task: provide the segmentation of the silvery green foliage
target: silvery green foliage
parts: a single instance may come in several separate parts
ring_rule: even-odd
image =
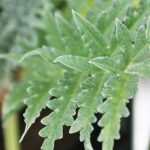
[[[27,26],[27,23],[26,26],[24,20],[30,16],[34,10],[37,4],[38,6],[39,2],[38,0],[32,0],[29,2],[28,3],[24,0],[19,0],[21,1],[15,0],[2,0],[0,4],[1,9],[0,18],[0,30],[1,34],[0,39],[0,52],[6,52],[10,51],[10,50],[13,45],[15,41],[15,38],[18,32],[20,32],[20,29],[21,31],[23,27]]]
[[[36,61],[33,61],[34,73],[29,73],[29,77],[26,79],[30,81],[25,102],[27,108],[24,115],[25,119],[26,127],[23,137],[32,124],[33,124],[43,108],[47,105],[52,111],[49,115],[42,119],[42,123],[46,126],[40,131],[40,135],[45,139],[41,149],[46,150],[53,150],[55,141],[63,137],[63,126],[65,125],[70,127],[69,133],[73,133],[80,132],[80,141],[84,141],[84,146],[86,150],[93,150],[90,140],[93,129],[92,124],[98,122],[98,125],[103,127],[97,141],[103,142],[103,150],[113,150],[114,140],[121,138],[119,133],[121,118],[126,117],[130,114],[126,105],[134,96],[136,92],[138,79],[139,76],[150,77],[150,72],[149,68],[150,64],[149,55],[150,25],[149,17],[150,11],[148,7],[150,3],[150,0],[135,1],[134,4],[131,0],[125,1],[115,0],[101,1],[95,0],[92,7],[92,1],[87,2],[89,9],[85,11],[84,9],[78,13],[72,10],[72,18],[66,19],[64,13],[49,13],[50,7],[44,8],[44,13],[42,17],[43,25],[42,30],[44,33],[43,38],[45,38],[44,44],[45,46],[29,52],[22,57],[22,59],[27,66],[27,68],[31,68],[30,63],[36,57]],[[103,114],[102,118],[98,121],[95,115],[97,113]],[[73,117],[76,113],[77,108],[79,109],[76,120]],[[47,97],[48,92],[53,99],[49,101]],[[76,8],[78,5],[68,2]],[[35,56],[33,55],[40,55],[41,57]],[[85,15],[84,18],[81,14]]]

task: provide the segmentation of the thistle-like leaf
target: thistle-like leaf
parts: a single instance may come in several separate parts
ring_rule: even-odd
[[[108,6],[111,6],[106,9],[106,6],[101,9],[105,9],[102,11],[101,10],[97,17],[96,24],[97,28],[99,29],[101,33],[105,34],[107,34],[105,33],[110,34],[110,32],[112,32],[113,27],[114,29],[114,22],[115,18],[121,18],[126,8],[125,5],[128,2],[126,1],[122,1],[116,0],[114,1],[110,1]],[[109,4],[112,3],[111,5]]]
[[[53,112],[42,120],[42,123],[47,126],[40,131],[40,135],[45,138],[44,142],[41,149],[44,150],[53,150],[55,140],[59,139],[63,137],[63,127],[64,125],[71,126],[73,122],[73,116],[75,113],[76,107],[76,101],[75,103],[72,99],[75,93],[78,88],[78,84],[80,76],[81,75],[73,72],[65,72],[63,76],[59,82],[57,86],[50,91],[50,95],[56,97],[55,99],[49,102],[48,107],[53,110]]]
[[[78,14],[77,12],[73,11],[74,20],[81,34],[81,36],[85,44],[85,46],[90,52],[91,53],[97,55],[95,54],[104,55],[108,54],[108,50],[106,49],[106,45],[107,43],[105,37],[103,37],[103,35],[99,32],[97,28],[87,20]]]
[[[105,113],[99,123],[100,126],[104,127],[102,130],[98,140],[101,141],[103,141],[103,150],[112,150],[113,148],[114,143],[114,139],[119,139],[120,137],[119,133],[120,127],[120,121],[121,117],[127,117],[129,114],[128,109],[127,111],[126,104],[128,99],[133,98],[134,95],[136,90],[136,84],[137,80],[136,77],[121,75],[120,76],[112,75],[108,81],[106,82],[105,87],[103,91],[103,96],[107,97],[108,98],[99,108],[100,112]]]
[[[103,82],[99,82],[99,81],[101,78],[102,74],[98,74],[87,78],[81,82],[81,90],[78,95],[75,99],[78,99],[80,103],[79,108],[80,106],[80,109],[78,113],[78,117],[77,118],[73,124],[69,132],[72,133],[74,133],[80,131],[80,141],[84,141],[84,146],[86,150],[93,150],[93,149],[90,143],[91,143],[90,141],[91,133],[93,130],[92,124],[96,122],[97,119],[96,118],[95,114],[97,111],[97,106],[101,104],[99,103],[102,103],[102,98],[100,92],[100,91],[103,86]],[[96,83],[98,82],[99,84]]]
[[[29,86],[27,90],[28,92],[28,98],[24,99],[26,100],[24,101],[27,106],[27,108],[24,114],[26,126],[23,134],[20,140],[21,141],[22,141],[25,135],[33,123],[35,122],[36,118],[40,116],[40,112],[46,107],[49,97],[48,92],[52,85],[52,81],[46,80],[45,81],[39,82],[36,81],[36,85],[35,83],[32,83],[30,87]]]
[[[61,38],[58,30],[57,27],[56,23],[54,18],[50,12],[46,12],[48,13],[45,15],[45,24],[46,32],[48,32],[46,39],[47,39],[47,44],[48,42],[49,46],[53,47],[62,51],[65,51],[64,46],[64,45]]]
[[[132,46],[132,42],[130,34],[127,28],[124,24],[122,24],[120,20],[116,19],[116,34],[118,41],[118,42],[122,49],[122,51],[124,55],[124,57],[127,63],[129,61],[129,57],[131,53]]]
[[[56,15],[56,20],[59,32],[60,32],[61,38],[64,43],[64,44],[66,48],[67,53],[69,54],[73,54],[77,55],[78,54],[83,55],[87,54],[85,52],[83,43],[79,34],[78,33],[77,29],[75,28],[73,24],[67,22],[61,15],[57,14]]]
[[[81,72],[90,73],[94,73],[95,71],[95,73],[99,71],[99,69],[93,65],[91,64],[90,66],[88,62],[90,60],[86,57],[77,56],[67,55],[63,55],[65,56],[60,56],[55,59],[54,62],[58,62],[68,67]]]
[[[143,61],[138,63],[134,63],[128,66],[126,70],[124,71],[127,73],[140,76],[148,78],[150,77],[150,59],[147,59]]]
[[[120,121],[121,117],[126,117],[128,116],[128,112],[126,107],[126,103],[127,103],[129,99],[133,98],[136,90],[137,85],[137,80],[136,76],[129,75],[124,72],[127,66],[129,68],[128,64],[132,63],[141,53],[143,51],[147,50],[147,48],[146,29],[142,26],[138,29],[137,34],[134,41],[134,45],[132,45],[132,40],[129,34],[129,32],[127,28],[118,20],[116,20],[116,35],[118,40],[119,48],[110,56],[112,57],[100,57],[92,59],[90,62],[94,64],[105,71],[110,71],[109,78],[105,84],[103,89],[102,94],[107,99],[99,108],[99,112],[104,113],[104,115],[101,120],[100,119],[99,125],[103,127],[102,131],[99,138],[99,141],[103,141],[103,150],[113,150],[114,140],[120,138],[119,132],[120,128]],[[121,54],[121,58],[119,55],[117,54]],[[142,43],[141,45],[141,41],[143,41]],[[118,61],[119,63],[116,62]]]
[[[98,67],[106,71],[115,72],[117,73],[121,71],[121,69],[122,71],[124,67],[124,63],[122,63],[124,60],[123,54],[119,54],[119,55],[112,57],[106,57],[108,56],[104,57],[98,57],[93,59],[88,62],[91,64],[93,64]]]
[[[20,141],[22,141],[25,135],[31,126],[35,121],[38,116],[39,118],[40,113],[42,110],[42,109],[46,107],[49,97],[48,93],[49,89],[51,89],[53,85],[57,80],[57,79],[59,76],[58,72],[60,71],[56,69],[56,70],[51,67],[53,66],[48,64],[39,57],[34,57],[36,58],[32,58],[25,60],[27,61],[26,64],[31,65],[30,63],[34,61],[35,65],[34,63],[33,67],[35,70],[36,71],[31,74],[32,80],[31,82],[30,80],[27,90],[28,94],[25,99],[25,103],[27,106],[27,108],[24,114],[25,121],[26,125],[25,130],[22,136]],[[42,65],[43,70],[39,68],[39,65]]]
[[[134,47],[132,56],[135,56],[132,59],[131,63],[129,65],[126,69],[125,72],[128,73],[141,76],[145,77],[149,77],[150,73],[149,75],[149,64],[150,66],[149,61],[149,35],[148,37],[149,31],[149,19],[148,19],[146,28],[146,30],[144,26],[141,26],[139,29],[135,39],[135,45]]]
[[[133,61],[138,57],[142,51],[146,51],[145,50],[148,46],[148,39],[146,37],[146,31],[144,26],[142,24],[138,30],[134,41],[134,45],[131,56],[131,60]],[[134,60],[133,59],[134,57]]]

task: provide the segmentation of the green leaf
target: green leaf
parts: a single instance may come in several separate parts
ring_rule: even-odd
[[[29,95],[28,96],[25,100],[25,104],[27,105],[27,108],[24,114],[25,121],[26,125],[24,132],[20,140],[21,141],[22,141],[27,132],[33,123],[35,122],[36,118],[40,116],[40,111],[41,113],[42,109],[46,107],[49,97],[48,92],[52,85],[53,84],[49,80],[45,80],[45,81],[33,83],[31,85],[27,90]]]
[[[43,47],[38,49],[38,51],[40,55],[46,62],[51,63],[55,60],[53,59],[55,59],[59,56],[63,54],[64,53],[59,50],[58,49],[45,46],[43,46]]]
[[[63,55],[65,56],[60,56],[55,59],[54,62],[58,62],[68,67],[78,71],[83,72],[89,73],[98,72],[99,70],[98,68],[91,64],[91,65],[88,63],[89,59],[85,57],[77,56],[67,55]]]
[[[115,72],[119,73],[122,69],[123,70],[124,67],[123,60],[124,59],[122,54],[121,54],[119,55],[118,55],[114,57],[97,57],[89,61],[90,64],[93,64],[98,67],[105,71]]]
[[[143,51],[145,51],[145,50],[148,46],[148,41],[146,37],[146,30],[144,26],[142,26],[144,25],[140,26],[137,32],[135,37],[134,46],[132,50],[132,53],[130,57],[131,57],[130,61],[132,61],[132,62],[136,60]]]
[[[116,34],[118,41],[118,42],[122,49],[122,51],[124,54],[124,55],[126,62],[129,62],[129,58],[131,57],[129,57],[131,53],[132,47],[132,41],[128,30],[126,26],[124,24],[123,25],[119,19],[116,19]]]
[[[148,78],[150,77],[150,59],[147,59],[142,62],[130,64],[125,71],[127,73],[140,76]]]
[[[35,50],[30,51],[26,53],[21,57],[20,62],[23,62],[27,59],[34,56],[41,56],[46,62],[51,63],[55,60],[54,59],[63,54],[61,51],[54,48],[51,48],[46,46],[42,46],[42,48],[39,48]]]
[[[80,74],[79,74],[72,72],[65,72],[61,79],[60,80],[57,86],[50,91],[50,95],[56,97],[55,99],[49,102],[48,107],[53,110],[53,112],[42,120],[42,123],[47,126],[43,128],[40,132],[40,136],[44,137],[45,139],[41,149],[44,150],[53,150],[55,140],[62,138],[63,134],[63,127],[64,125],[71,126],[73,122],[73,115],[75,114],[76,108],[76,101],[75,103],[72,99],[75,93],[78,88],[79,84]]]
[[[29,74],[31,79],[32,79],[29,83],[27,90],[28,94],[27,94],[25,99],[25,103],[27,106],[27,108],[24,114],[25,121],[26,125],[25,130],[22,136],[20,141],[22,141],[25,135],[31,126],[35,121],[38,116],[39,118],[40,113],[42,110],[42,109],[46,107],[49,97],[48,92],[56,82],[59,77],[60,70],[57,69],[59,68],[53,68],[53,65],[47,63],[39,57],[28,57],[30,58],[26,59],[25,63],[27,67],[31,67],[31,71],[34,70],[34,72],[30,74]],[[42,70],[40,67],[38,66],[42,66]],[[32,55],[32,50],[31,53]],[[30,63],[32,62],[33,64]]]
[[[85,44],[85,46],[90,52],[91,53],[97,55],[95,54],[104,55],[108,54],[108,50],[106,48],[106,41],[104,37],[103,36],[94,25],[84,18],[77,13],[78,12],[73,11],[74,20],[81,34],[81,36]]]
[[[124,71],[128,65],[129,64],[143,51],[147,50],[147,42],[145,34],[145,30],[142,25],[138,30],[135,38],[134,45],[133,47],[131,40],[132,42],[129,32],[125,25],[124,25],[118,20],[116,20],[116,30],[117,34],[116,34],[118,41],[118,49],[115,50],[110,57],[98,57],[91,60],[90,59],[90,63],[92,63],[105,71],[109,71],[110,72],[108,81],[106,82],[105,83],[102,92],[103,97],[107,99],[99,106],[99,112],[104,113],[103,118],[99,121],[99,125],[103,128],[99,138],[100,139],[98,140],[103,142],[103,150],[112,150],[114,145],[114,140],[120,138],[119,132],[120,128],[120,121],[122,117],[127,117],[129,113],[126,107],[126,103],[128,103],[128,99],[133,98],[134,95],[136,90],[137,84],[136,86],[137,81],[136,76],[131,76],[125,73]],[[139,42],[143,41],[142,44]],[[146,53],[142,53],[142,54],[146,54],[147,52]]]
[[[105,10],[101,11],[100,12],[97,16],[96,25],[98,29],[99,29],[101,33],[106,34],[107,32],[108,36],[112,31],[114,27],[114,22],[115,18],[121,18],[126,8],[125,6],[127,2],[128,3],[127,1],[122,1],[116,0],[114,1],[110,1],[108,6],[110,7],[106,8],[105,6],[101,8]],[[103,3],[105,3],[104,1]],[[111,3],[113,4],[110,4]]]
[[[27,59],[34,56],[39,55],[40,55],[40,52],[37,50],[33,50],[31,51],[26,53],[21,57],[20,62],[22,62]]]
[[[53,47],[62,51],[65,51],[65,48],[60,35],[54,18],[48,11],[48,14],[45,15],[45,24],[46,32],[48,33],[46,38],[47,40],[47,44],[48,42],[49,46]]]
[[[129,113],[126,107],[126,103],[129,101],[127,100],[134,97],[137,85],[136,87],[136,85],[137,79],[134,77],[126,75],[121,76],[112,75],[109,80],[105,83],[105,87],[103,91],[103,96],[108,98],[99,108],[100,112],[105,113],[102,118],[99,122],[99,125],[103,128],[100,135],[98,140],[101,141],[103,141],[103,150],[112,150],[114,145],[114,140],[120,138],[119,132],[120,128],[120,121],[121,117],[126,117],[130,114]]]
[[[90,143],[91,132],[93,131],[93,127],[92,124],[96,122],[97,118],[96,120],[95,113],[97,112],[97,108],[102,102],[102,97],[100,93],[101,89],[103,86],[103,80],[100,80],[103,74],[100,74],[99,72],[99,74],[88,77],[84,80],[81,83],[81,87],[80,92],[79,92],[77,97],[73,98],[78,100],[80,102],[78,116],[71,127],[69,132],[72,133],[74,133],[80,131],[80,141],[84,141],[84,146],[86,150],[93,150],[93,149]]]
[[[62,16],[57,13],[56,16],[56,20],[58,28],[59,31],[61,36],[62,40],[63,41],[66,48],[68,54],[85,55],[85,52],[82,40],[81,39],[80,35],[79,35],[77,30],[72,23],[69,24]]]

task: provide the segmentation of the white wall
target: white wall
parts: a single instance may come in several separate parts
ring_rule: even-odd
[[[148,147],[150,139],[150,80],[148,79],[140,79],[138,87],[138,91],[133,103],[133,150],[148,150]]]

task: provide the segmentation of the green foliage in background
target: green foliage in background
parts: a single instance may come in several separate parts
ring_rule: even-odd
[[[41,150],[53,150],[55,141],[63,137],[63,126],[70,126],[69,134],[73,133],[80,132],[80,141],[84,142],[85,150],[93,150],[90,138],[93,128],[92,124],[97,122],[102,129],[97,141],[103,142],[103,150],[113,150],[114,140],[121,138],[119,133],[121,118],[129,116],[129,112],[126,105],[134,96],[137,90],[138,77],[150,77],[150,61],[149,54],[150,32],[150,8],[150,0],[133,1],[129,0],[125,1],[115,0],[94,0],[82,0],[78,1],[70,0],[46,0],[38,3],[28,4],[32,7],[24,7],[24,1],[12,0],[19,3],[20,7],[15,6],[15,11],[22,10],[18,17],[22,20],[22,16],[26,16],[24,20],[26,24],[19,23],[12,31],[16,31],[15,41],[12,45],[6,37],[11,38],[11,34],[5,25],[6,31],[1,27],[0,30],[7,33],[1,34],[0,39],[2,39],[6,42],[6,46],[11,45],[5,49],[2,40],[0,40],[3,44],[0,44],[0,50],[7,50],[10,52],[0,55],[1,58],[7,61],[8,66],[21,66],[23,70],[23,74],[21,80],[11,84],[11,91],[7,96],[3,106],[3,117],[5,121],[10,113],[20,110],[25,103],[27,108],[24,114],[26,126],[22,139],[41,112],[43,108],[48,107],[52,112],[41,121],[45,126],[39,133],[44,139]],[[98,121],[95,115],[97,113],[103,114],[102,118]],[[10,28],[14,27],[12,23],[8,23]],[[77,112],[77,118],[74,118]]]

